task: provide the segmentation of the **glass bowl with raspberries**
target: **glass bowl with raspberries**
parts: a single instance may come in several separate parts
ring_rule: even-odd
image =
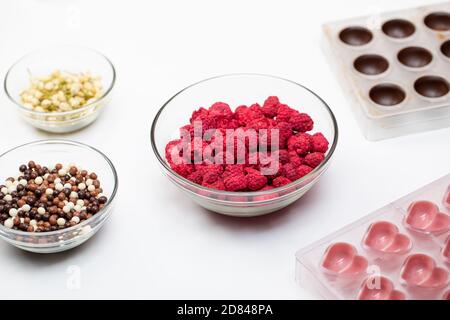
[[[235,74],[220,76],[204,80],[187,87],[168,100],[157,113],[151,128],[151,145],[164,173],[173,183],[200,205],[211,211],[231,216],[248,217],[266,214],[282,209],[302,197],[318,180],[328,167],[338,141],[338,126],[333,113],[327,104],[315,93],[295,82],[273,76],[254,74]]]

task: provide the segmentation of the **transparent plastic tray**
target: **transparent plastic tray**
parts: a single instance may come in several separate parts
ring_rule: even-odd
[[[359,299],[369,300],[438,299],[450,300],[450,174],[398,200],[353,223],[296,253],[296,278],[300,285],[317,293],[323,298],[348,300]]]
[[[323,26],[325,50],[329,57],[332,65],[339,76],[345,91],[352,101],[351,105],[366,138],[370,140],[379,140],[421,131],[436,129],[450,126],[450,60],[450,28],[448,24],[450,17],[450,2],[336,22],[328,23]]]

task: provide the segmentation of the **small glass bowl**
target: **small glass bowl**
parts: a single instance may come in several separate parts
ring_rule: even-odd
[[[249,74],[234,74],[218,76],[198,82],[182,90],[166,102],[159,111],[153,121],[151,132],[151,145],[165,175],[178,187],[187,194],[196,202],[208,210],[231,216],[246,217],[268,214],[287,206],[302,197],[318,180],[327,168],[337,145],[338,135],[338,127],[335,117],[328,105],[317,95],[310,90],[295,82],[269,75]],[[311,116],[315,123],[314,132],[322,132],[331,144],[324,161],[308,175],[288,185],[268,191],[248,192],[229,192],[210,189],[196,184],[184,178],[173,171],[165,159],[165,147],[168,142],[179,137],[179,128],[187,124],[192,112],[200,106],[208,107],[214,103],[220,101],[228,103],[233,108],[243,104],[250,105],[256,102],[262,103],[267,97],[273,95],[278,96],[281,102],[307,113]]]
[[[0,156],[0,178],[2,182],[19,171],[18,166],[32,160],[41,165],[54,165],[58,162],[64,164],[73,164],[90,171],[97,173],[102,184],[103,192],[108,201],[103,209],[90,218],[72,227],[55,231],[38,233],[9,229],[0,224],[0,238],[17,247],[24,250],[39,253],[51,253],[64,251],[75,247],[83,243],[95,234],[103,225],[111,213],[118,186],[118,178],[115,168],[109,159],[97,149],[81,143],[65,140],[42,140],[22,145],[8,151]]]
[[[114,86],[116,75],[115,69],[111,61],[102,54],[96,51],[87,48],[72,46],[54,46],[39,50],[28,54],[20,59],[10,68],[5,77],[4,82],[4,87],[6,94],[9,98],[18,108],[22,117],[29,123],[35,127],[42,130],[55,133],[65,133],[78,130],[90,124],[97,119],[101,111],[105,106],[110,98],[110,94]],[[20,96],[21,92],[28,88],[30,84],[30,76],[45,76],[51,74],[54,70],[59,70],[67,72],[90,72],[95,76],[101,76],[103,94],[99,99],[78,109],[65,112],[41,112],[30,109],[24,106],[21,101]]]

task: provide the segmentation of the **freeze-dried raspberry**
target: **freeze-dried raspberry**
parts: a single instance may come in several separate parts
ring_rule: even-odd
[[[202,177],[202,181],[206,184],[210,184],[208,185],[215,183],[220,177],[220,173],[217,171],[206,171]]]
[[[187,176],[187,179],[197,184],[199,184],[201,185],[203,181],[203,173],[200,171],[195,171],[193,172]]]
[[[304,159],[298,156],[298,155],[296,151],[290,151],[289,154],[289,162],[295,166],[297,167],[303,164],[304,163]]]
[[[299,176],[299,178],[300,178],[307,175],[308,174],[313,170],[312,168],[306,165],[302,165],[297,168],[297,172]]]
[[[170,165],[174,165],[176,161],[177,162],[180,162],[180,159],[176,159],[180,157],[181,157],[181,150],[180,146],[181,142],[181,139],[178,139],[171,141],[166,145],[165,152],[165,156]]]
[[[285,149],[280,149],[282,150],[278,150],[272,153],[275,158],[278,157],[278,161],[283,165],[289,162],[290,161],[289,152]]]
[[[225,169],[222,176],[224,180],[225,179],[230,177],[244,175],[244,166],[239,164],[235,164],[237,165],[226,165]]]
[[[238,191],[245,190],[247,187],[247,181],[246,177],[242,174],[240,175],[233,175],[229,177],[224,179],[224,183],[226,191]]]
[[[329,144],[327,139],[326,139],[322,133],[316,133],[311,137],[312,145],[312,151],[317,152],[325,153],[328,149]]]
[[[211,184],[206,184],[208,183],[203,182],[203,186],[207,187],[208,188],[219,190],[225,190],[225,186],[223,181],[222,179],[218,179],[218,180]]]
[[[285,177],[281,176],[276,178],[272,181],[272,183],[273,187],[277,188],[288,184],[292,182],[292,181]]]
[[[290,119],[293,113],[297,111],[284,104],[280,104],[278,110],[277,114],[276,119],[278,122],[289,122]]]
[[[254,191],[259,190],[265,186],[266,186],[268,181],[267,177],[262,175],[258,172],[259,173],[253,173],[247,174],[246,179],[247,177],[247,186],[249,190]]]
[[[261,109],[263,113],[266,117],[273,118],[277,115],[278,109],[280,103],[278,97],[274,96],[269,96],[265,101]]]
[[[194,170],[194,166],[191,164],[175,164],[177,165],[173,165],[172,168],[176,173],[185,178],[187,178]]]
[[[301,177],[297,170],[298,167],[292,164],[293,163],[288,163],[282,167],[282,170],[283,176],[292,181],[294,181],[300,178]]]
[[[287,144],[287,142],[289,139],[293,134],[292,130],[292,126],[287,122],[277,122],[277,124],[274,128],[279,130],[279,141],[280,145],[279,148],[282,149],[286,148]]]
[[[294,112],[291,116],[289,120],[289,122],[292,126],[293,130],[300,132],[306,132],[312,130],[313,128],[314,123],[310,116],[304,113]]]
[[[311,149],[311,136],[308,134],[304,133],[300,133],[298,134],[290,137],[288,141],[288,150],[290,151],[294,151],[299,155],[304,155],[308,153]]]
[[[325,157],[323,153],[318,152],[314,152],[305,156],[304,161],[305,164],[313,168],[315,168],[320,165],[323,161]]]
[[[212,105],[209,109],[209,114],[208,114],[210,117],[223,118],[231,120],[233,116],[233,113],[231,109],[228,104],[221,102],[217,102]]]
[[[202,107],[192,113],[190,120],[190,122],[192,125],[194,121],[198,119],[200,120],[205,118],[208,117],[208,110]]]

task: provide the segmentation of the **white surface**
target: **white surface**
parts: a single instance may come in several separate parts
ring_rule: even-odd
[[[13,62],[22,55],[46,44],[65,43],[86,45],[102,51],[114,62],[118,72],[118,79],[112,102],[101,118],[89,128],[63,137],[94,145],[110,156],[120,174],[120,185],[116,207],[111,219],[102,231],[83,246],[66,253],[46,256],[26,253],[0,242],[0,298],[213,298],[298,299],[315,297],[294,283],[294,255],[296,250],[399,197],[449,172],[450,148],[450,128],[375,143],[364,140],[346,100],[319,47],[320,27],[323,22],[380,11],[404,8],[434,2],[421,0],[283,1],[127,1],[11,0],[0,2],[0,72],[2,76]],[[214,75],[233,72],[253,72],[274,74],[300,82],[318,93],[332,106],[340,125],[340,141],[331,167],[318,184],[301,200],[282,212],[261,218],[240,220],[207,213],[175,189],[161,173],[150,148],[149,131],[152,119],[158,109],[171,95],[192,82]],[[56,136],[36,131],[21,120],[2,92],[0,97],[1,117],[0,152],[29,141]],[[70,285],[74,269],[81,272],[80,287]]]

